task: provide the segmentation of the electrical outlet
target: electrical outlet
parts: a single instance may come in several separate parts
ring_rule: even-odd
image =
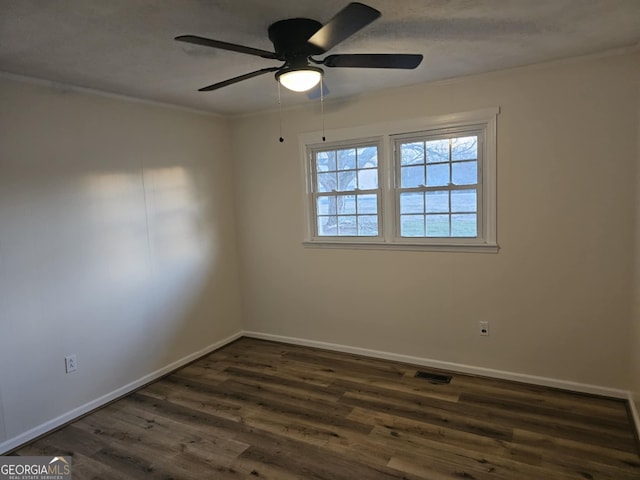
[[[480,335],[483,336],[489,336],[489,322],[487,321],[480,321],[479,324],[480,330]]]
[[[65,357],[65,369],[67,374],[70,373],[75,372],[77,369],[77,359],[75,354],[72,354]]]

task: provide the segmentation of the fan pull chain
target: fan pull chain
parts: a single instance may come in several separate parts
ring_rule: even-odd
[[[282,116],[281,95],[281,90],[280,83],[281,82],[277,81],[278,91],[278,103],[279,125],[279,142],[282,143],[284,142],[284,139],[282,135]]]
[[[324,108],[324,93],[323,82],[323,78],[321,75],[320,82],[320,92],[321,108],[321,112],[322,134],[322,141],[324,142],[326,141],[325,132]]]

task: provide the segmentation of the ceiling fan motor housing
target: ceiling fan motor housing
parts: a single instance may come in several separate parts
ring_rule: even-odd
[[[270,25],[268,29],[268,36],[274,46],[275,52],[283,58],[280,59],[290,62],[294,62],[302,57],[306,60],[308,56],[322,54],[323,50],[307,42],[307,40],[317,32],[322,27],[321,23],[315,20],[303,18],[295,18],[278,21]]]

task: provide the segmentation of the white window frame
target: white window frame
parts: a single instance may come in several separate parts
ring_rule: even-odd
[[[463,127],[440,129],[434,129],[424,132],[420,132],[391,136],[394,149],[394,170],[395,180],[394,185],[395,241],[403,243],[428,243],[434,245],[446,245],[455,244],[468,245],[483,244],[486,236],[484,226],[483,191],[484,181],[482,177],[485,147],[484,149],[485,134],[484,125],[468,125]],[[479,137],[478,138],[477,165],[478,173],[478,183],[474,185],[477,195],[477,207],[476,211],[477,223],[477,237],[400,237],[400,230],[401,217],[400,210],[400,194],[405,190],[412,190],[424,192],[431,190],[452,190],[466,189],[468,186],[454,186],[454,185],[434,187],[401,188],[401,163],[400,152],[398,148],[399,144],[411,141],[419,141],[439,139],[448,139],[454,137],[465,136],[469,134]],[[453,162],[449,161],[450,167]]]
[[[311,247],[386,249],[497,253],[499,249],[497,241],[497,118],[500,107],[492,107],[479,110],[340,129],[326,131],[325,135],[331,142],[321,142],[322,132],[301,133],[298,138],[301,158],[303,159],[305,222],[303,246]],[[483,151],[478,155],[479,168],[478,237],[399,237],[399,210],[397,191],[397,168],[394,150],[395,140],[439,133],[454,132],[460,130],[481,130]],[[378,143],[379,186],[381,191],[379,217],[381,237],[334,237],[318,236],[315,232],[317,221],[313,199],[313,180],[312,151],[320,149],[338,148],[363,142]]]
[[[380,161],[380,157],[382,146],[379,138],[372,138],[368,139],[358,139],[357,141],[345,142],[325,142],[321,144],[317,144],[307,147],[309,158],[308,167],[310,172],[309,179],[311,196],[309,218],[314,221],[313,225],[310,225],[311,237],[316,239],[351,242],[355,239],[359,242],[374,243],[384,242],[384,226],[382,202],[384,188],[382,184]],[[377,202],[378,236],[321,236],[317,235],[317,198],[324,193],[317,192],[315,188],[315,182],[318,174],[314,160],[317,152],[334,150],[358,148],[366,146],[373,146],[377,147],[378,155],[378,165],[377,169],[378,183],[378,188],[370,190],[357,190],[337,191],[334,193],[344,195],[349,194],[356,195],[360,194],[375,193],[378,198]]]

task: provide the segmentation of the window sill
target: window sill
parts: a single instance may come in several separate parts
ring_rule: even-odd
[[[499,253],[499,246],[495,244],[477,243],[479,244],[448,244],[444,243],[434,244],[403,242],[371,242],[315,240],[302,241],[302,245],[307,248],[353,249],[376,250],[424,251],[441,252],[474,253]]]

